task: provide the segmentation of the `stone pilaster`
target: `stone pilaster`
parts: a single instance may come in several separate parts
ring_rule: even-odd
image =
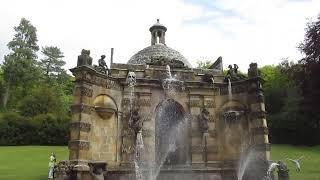
[[[249,105],[250,103],[249,116],[250,121],[249,124],[249,131],[250,131],[252,147],[256,149],[259,153],[261,158],[265,160],[269,160],[270,156],[270,146],[268,138],[268,133],[269,133],[267,125],[265,107],[262,87],[261,83],[262,79],[260,77],[256,77],[249,82]]]
[[[204,164],[203,157],[202,137],[202,134],[200,129],[199,128],[199,120],[198,118],[200,114],[202,105],[203,103],[201,100],[201,99],[200,95],[190,95],[189,104],[190,114],[192,115],[191,118],[191,153],[192,165],[195,166]]]
[[[77,164],[82,164],[87,162],[90,158],[88,152],[90,149],[89,134],[92,128],[90,122],[90,115],[94,109],[91,104],[91,100],[93,92],[92,85],[89,83],[82,81],[76,81],[74,92],[74,96],[73,105],[71,106],[72,120],[70,126],[70,140],[68,146],[70,151],[69,160],[73,161]]]

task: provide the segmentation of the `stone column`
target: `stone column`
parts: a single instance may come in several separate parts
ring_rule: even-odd
[[[260,76],[257,68],[257,64],[251,63],[248,72],[249,77],[248,84],[248,88],[249,120],[250,146],[249,152],[253,156],[255,162],[255,166],[252,166],[250,172],[255,173],[250,175],[252,177],[263,177],[266,173],[268,166],[268,161],[270,157],[270,144],[268,138],[268,130],[267,125],[266,116],[263,92],[261,82],[262,84],[262,80]]]
[[[92,89],[92,85],[83,81],[77,81],[75,87],[74,92],[74,96],[73,105],[71,106],[72,118],[70,129],[70,140],[68,144],[69,152],[69,159],[72,164],[78,165],[76,169],[77,171],[77,175],[82,177],[86,176],[86,172],[90,169],[87,165],[90,158],[88,152],[90,148],[89,133],[91,129],[90,118],[90,114],[92,110],[91,99],[93,91]]]
[[[215,116],[215,105],[214,96],[204,96],[203,105],[203,107],[207,109],[209,112],[209,119],[208,123],[209,127],[208,131],[207,146],[205,154],[206,158],[207,159],[203,159],[207,162],[204,163],[212,163],[217,160],[217,154],[218,150],[217,141],[216,137],[217,137],[216,125]]]
[[[200,166],[204,164],[203,157],[202,137],[202,134],[200,129],[199,128],[199,120],[198,118],[201,112],[201,107],[202,101],[201,103],[200,95],[190,95],[189,105],[190,109],[190,114],[192,115],[191,126],[191,153],[192,165],[195,166]]]

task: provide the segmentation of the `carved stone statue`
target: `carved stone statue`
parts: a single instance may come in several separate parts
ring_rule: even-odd
[[[106,56],[105,55],[101,55],[101,57],[98,61],[98,66],[95,66],[95,69],[101,73],[106,74],[110,74],[109,68],[108,67],[104,59],[105,59]]]
[[[54,179],[59,180],[72,180],[76,179],[76,174],[74,172],[74,165],[72,164],[68,161],[60,161],[56,167],[57,177]]]
[[[209,114],[208,110],[204,108],[199,116],[199,123],[201,131],[204,133],[208,132],[209,127],[208,123],[209,119]]]
[[[82,54],[78,56],[77,66],[89,65],[90,67],[92,64],[92,57],[90,57],[90,50],[88,50],[82,49],[81,53]]]
[[[289,180],[289,170],[287,166],[284,162],[280,161],[278,161],[279,166],[278,167],[278,180]]]
[[[139,112],[139,107],[135,106],[131,111],[131,116],[129,122],[129,126],[134,130],[136,134],[140,131],[142,130],[143,125],[143,121],[140,117]]]
[[[260,72],[257,66],[257,63],[252,63],[249,65],[248,74],[249,79],[250,78],[260,76]]]
[[[237,81],[245,78],[245,76],[239,73],[238,72],[238,68],[239,68],[237,64],[234,64],[234,66],[230,65],[228,66],[229,70],[228,69],[227,74],[225,78],[225,82],[228,82],[228,79],[230,79],[230,81]]]
[[[106,171],[104,167],[101,166],[104,164],[90,164],[92,163],[89,164],[90,168],[89,172],[93,179],[94,180],[104,180],[105,174],[106,176]]]
[[[127,83],[130,84],[128,85],[132,87],[133,86],[136,84],[136,74],[134,72],[130,71],[128,74],[127,79]]]

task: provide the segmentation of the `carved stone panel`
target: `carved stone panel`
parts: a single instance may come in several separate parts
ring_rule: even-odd
[[[190,100],[189,104],[191,108],[192,107],[200,107],[200,100]]]
[[[83,86],[79,86],[81,87],[76,87],[76,95],[83,96],[92,97],[93,90],[90,88],[85,87]]]
[[[204,100],[204,107],[207,108],[214,108],[215,106],[215,102],[212,100]]]
[[[80,140],[72,140],[74,141],[69,141],[68,145],[69,149],[74,150],[89,150],[90,148],[90,143],[88,141]]]
[[[91,124],[83,122],[71,122],[70,124],[70,128],[73,129],[79,129],[81,131],[85,132],[89,132],[91,128]]]

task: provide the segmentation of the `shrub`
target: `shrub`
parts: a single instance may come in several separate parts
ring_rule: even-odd
[[[29,118],[21,116],[17,113],[13,112],[3,113],[0,117],[0,145],[27,145],[31,144],[44,145],[66,145],[68,141],[68,137],[69,117],[57,117],[51,114],[44,114],[38,115],[32,118]]]

